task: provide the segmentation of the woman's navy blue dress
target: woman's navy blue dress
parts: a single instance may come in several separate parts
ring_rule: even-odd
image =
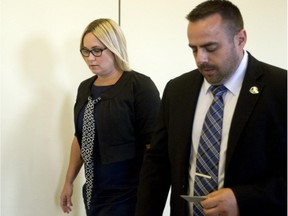
[[[137,187],[139,174],[139,164],[133,159],[107,164],[101,164],[101,161],[97,139],[97,130],[96,133],[93,156],[94,164],[94,177],[93,192],[90,207],[88,210],[86,204],[85,183],[83,187],[83,195],[87,216],[134,216],[135,211]],[[112,86],[97,86],[93,85],[91,90],[93,99],[99,98],[100,93]],[[77,122],[77,130],[82,133],[83,119],[85,107],[83,107],[79,114]],[[94,118],[97,119],[97,113],[94,112]]]

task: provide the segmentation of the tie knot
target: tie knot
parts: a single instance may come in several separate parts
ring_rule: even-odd
[[[211,91],[214,97],[216,96],[221,97],[227,90],[227,89],[224,85],[214,86],[212,85],[210,88]]]
[[[93,99],[90,95],[88,98],[88,103],[94,104],[98,103],[101,99],[101,97],[99,97],[95,99]]]

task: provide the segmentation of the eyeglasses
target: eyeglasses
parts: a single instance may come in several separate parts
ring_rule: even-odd
[[[93,48],[90,50],[86,48],[79,49],[81,50],[80,51],[82,55],[82,56],[87,57],[89,57],[90,53],[92,53],[92,55],[96,57],[100,57],[101,56],[103,51],[107,49],[107,47],[106,47],[102,49],[98,48]]]

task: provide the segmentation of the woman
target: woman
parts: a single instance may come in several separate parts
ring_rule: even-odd
[[[83,187],[83,195],[87,216],[130,216],[134,215],[139,172],[141,167],[144,153],[149,144],[160,102],[159,93],[154,83],[149,77],[129,69],[125,38],[120,28],[112,19],[97,19],[89,24],[83,33],[80,46],[80,51],[86,63],[94,75],[80,84],[74,109],[75,135],[72,143],[70,160],[65,182],[61,196],[61,207],[65,213],[70,213],[72,204],[71,199],[73,188],[73,183],[80,169],[84,163],[86,181]]]

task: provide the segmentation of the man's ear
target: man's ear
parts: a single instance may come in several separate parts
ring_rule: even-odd
[[[243,29],[241,30],[237,33],[236,38],[238,46],[244,47],[246,43],[247,39],[247,35],[245,30]]]

